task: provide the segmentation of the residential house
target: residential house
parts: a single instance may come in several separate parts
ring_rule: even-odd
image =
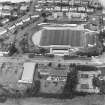
[[[74,5],[79,5],[80,7],[81,3],[81,0],[74,0]]]
[[[41,4],[46,3],[46,0],[38,0],[38,4]]]
[[[90,5],[95,8],[101,8],[102,6],[100,2],[98,1],[100,0],[91,0]]]
[[[3,5],[1,3],[0,6],[0,12],[3,8]]]
[[[53,0],[46,0],[47,3],[53,3]]]
[[[69,0],[62,0],[62,3],[64,3],[68,4],[69,2]]]
[[[54,0],[54,3],[61,3],[61,0]]]
[[[55,12],[60,12],[61,10],[61,6],[55,6],[54,9]]]
[[[62,6],[62,11],[64,12],[68,12],[69,11],[69,7],[67,6]]]
[[[21,5],[20,7],[20,11],[27,11],[28,10],[28,6],[26,5]]]
[[[4,5],[3,8],[3,10],[8,10],[9,11],[13,10],[13,7],[10,5]]]
[[[81,0],[81,5],[88,6],[90,4],[91,0]]]
[[[2,11],[1,15],[2,17],[6,17],[11,16],[11,12],[9,11],[4,11],[6,10]]]

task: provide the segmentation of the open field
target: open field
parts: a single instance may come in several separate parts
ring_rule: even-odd
[[[81,40],[82,36],[81,32],[82,33],[81,31],[75,31],[77,30],[74,31],[69,29],[67,30],[43,30],[42,35],[41,42],[40,40],[40,45],[44,46],[53,45],[67,45],[76,46],[80,46],[82,41],[81,42],[82,38]]]

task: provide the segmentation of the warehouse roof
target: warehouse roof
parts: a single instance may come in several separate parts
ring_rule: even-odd
[[[22,79],[17,82],[21,82],[32,83],[34,74],[35,67],[36,63],[29,62],[25,62],[27,63],[24,63],[23,67],[24,65],[24,68],[23,73],[21,78]]]

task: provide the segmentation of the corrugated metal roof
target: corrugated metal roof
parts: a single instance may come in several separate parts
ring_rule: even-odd
[[[22,81],[22,82],[26,81],[28,83],[32,83],[34,74],[35,68],[36,63],[28,62],[26,62],[26,64],[25,62],[23,66],[24,68],[21,80],[18,82]]]

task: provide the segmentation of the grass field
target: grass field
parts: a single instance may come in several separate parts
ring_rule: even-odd
[[[81,45],[82,40],[81,42],[82,38],[82,35],[83,37],[82,31],[74,30],[66,29],[68,30],[45,30],[47,29],[43,30],[42,35],[40,42],[41,47],[42,46],[55,45],[66,45],[77,46],[81,46],[82,44]]]
[[[21,76],[22,72],[22,64],[16,63],[11,63],[7,62],[9,63],[2,63],[0,70],[0,84],[6,85],[4,84],[8,85],[12,85],[15,86],[17,82]]]

